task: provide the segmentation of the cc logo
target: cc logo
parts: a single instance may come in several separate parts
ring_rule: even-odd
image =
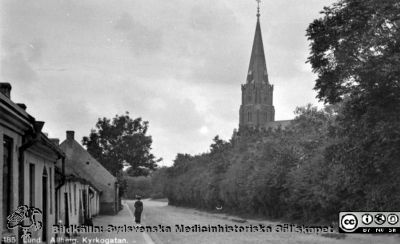
[[[341,225],[342,229],[348,232],[350,232],[356,229],[357,225],[358,225],[358,221],[356,216],[352,214],[347,214],[343,216],[342,215],[341,221]]]

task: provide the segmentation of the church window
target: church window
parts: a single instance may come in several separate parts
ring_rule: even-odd
[[[256,93],[256,97],[255,100],[256,98],[256,103],[260,102],[259,101],[259,92],[257,89]]]
[[[251,122],[251,112],[248,112],[248,122]]]

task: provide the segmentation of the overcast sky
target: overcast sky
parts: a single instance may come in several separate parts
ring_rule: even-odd
[[[213,137],[218,134],[226,140],[230,139],[233,129],[238,127],[241,85],[245,82],[255,28],[257,3],[253,0],[93,0],[3,0],[0,7],[1,25],[1,82],[10,82],[13,87],[11,100],[27,104],[30,115],[46,122],[44,130],[49,133],[49,137],[57,137],[64,141],[66,130],[75,130],[77,140],[90,133],[99,117],[111,117],[129,111],[132,118],[141,117],[150,123],[149,133],[153,136],[153,154],[164,159],[162,165],[170,165],[178,152],[194,154],[208,151]],[[268,0],[261,4],[261,24],[270,82],[275,85],[274,100],[277,120],[293,119],[295,107],[309,103],[318,104],[313,89],[315,77],[306,61],[309,51],[309,44],[305,36],[305,31],[309,23],[318,16],[323,7],[331,4],[334,0]]]

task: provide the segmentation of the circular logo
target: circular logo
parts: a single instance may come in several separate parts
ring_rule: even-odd
[[[370,214],[365,214],[363,215],[362,216],[362,222],[363,224],[368,225],[372,223],[373,221],[373,216]]]
[[[347,215],[342,216],[341,223],[341,227],[346,231],[351,231],[355,230],[358,224],[358,221],[356,216],[352,214],[345,214]]]
[[[377,214],[373,217],[375,217],[375,222],[376,224],[381,225],[385,223],[386,219],[385,215],[383,214]]]
[[[395,214],[389,214],[387,218],[387,222],[392,225],[394,225],[398,223],[399,221],[399,216]]]

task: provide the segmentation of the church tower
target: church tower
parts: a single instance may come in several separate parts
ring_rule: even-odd
[[[260,23],[260,17],[259,6],[258,6],[256,27],[250,61],[249,67],[247,75],[246,83],[241,85],[242,95],[242,102],[240,107],[239,116],[240,118],[239,127],[251,127],[255,128],[266,127],[269,122],[275,121],[275,110],[273,104],[273,86],[269,82],[263,44]]]

